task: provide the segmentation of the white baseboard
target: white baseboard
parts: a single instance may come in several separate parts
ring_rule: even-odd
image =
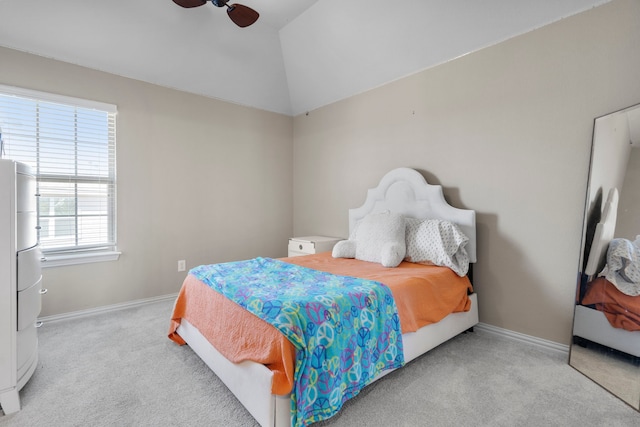
[[[166,295],[131,301],[89,309],[77,311],[42,317],[42,318],[37,319],[42,322],[52,322],[76,318],[120,310],[152,303],[176,299],[178,294],[175,293]]]
[[[542,348],[564,354],[568,356],[569,352],[569,346],[567,345],[520,333],[506,329],[483,323],[479,323],[474,327],[479,330],[511,339],[535,345]]]
[[[78,311],[43,317],[38,319],[40,322],[51,322],[76,318],[115,311],[157,302],[171,300],[176,300],[178,293],[166,295],[116,304]],[[478,323],[475,328],[484,332],[535,345],[542,348],[568,355],[570,346],[513,331],[484,323]]]

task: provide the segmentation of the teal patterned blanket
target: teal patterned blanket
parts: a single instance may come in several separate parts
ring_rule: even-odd
[[[329,418],[339,410],[345,401],[355,396],[381,372],[404,365],[404,357],[400,323],[395,302],[388,287],[374,281],[330,274],[268,258],[258,258],[250,260],[199,266],[189,272],[212,288],[277,328],[292,342],[296,349],[296,364],[294,374],[294,388],[291,396],[292,426],[296,427]]]

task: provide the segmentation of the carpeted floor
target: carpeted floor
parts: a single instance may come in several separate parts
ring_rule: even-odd
[[[47,323],[40,330],[40,360],[35,374],[21,392],[22,411],[8,416],[0,416],[0,427],[19,426],[195,426],[253,427],[257,424],[221,382],[187,346],[177,346],[166,337],[172,302],[158,302],[124,310]],[[315,425],[319,427],[350,426],[510,426],[640,426],[640,414],[566,364],[566,355],[480,331],[459,336],[369,386],[331,419]]]

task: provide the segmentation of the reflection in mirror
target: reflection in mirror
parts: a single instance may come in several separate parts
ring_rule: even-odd
[[[595,120],[588,186],[582,249],[573,328],[573,343],[571,347],[569,364],[617,396],[636,409],[640,411],[640,191],[640,104]]]

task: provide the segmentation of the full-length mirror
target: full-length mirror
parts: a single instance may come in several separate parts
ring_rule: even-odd
[[[568,363],[636,409],[640,410],[640,154],[640,104],[634,106],[596,119],[594,125],[591,165],[589,176],[581,258],[576,297],[573,331],[573,342]]]

